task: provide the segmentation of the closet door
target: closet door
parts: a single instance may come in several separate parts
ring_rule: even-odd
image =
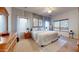
[[[23,38],[23,33],[27,31],[27,25],[28,27],[27,20],[28,19],[18,17],[17,20],[17,33],[19,37],[19,38]]]

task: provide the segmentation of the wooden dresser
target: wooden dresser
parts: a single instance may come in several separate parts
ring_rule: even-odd
[[[79,52],[79,38],[78,36],[77,43],[77,52]]]
[[[24,37],[25,39],[29,39],[32,38],[31,33],[32,32],[24,32]]]
[[[10,34],[12,35],[0,37],[0,52],[12,52],[14,47],[17,42],[17,38],[16,40],[17,37],[16,34]]]

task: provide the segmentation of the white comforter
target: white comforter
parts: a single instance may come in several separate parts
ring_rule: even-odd
[[[46,45],[52,42],[53,41],[57,40],[58,36],[58,33],[54,31],[32,31],[32,36],[35,41],[40,45]]]

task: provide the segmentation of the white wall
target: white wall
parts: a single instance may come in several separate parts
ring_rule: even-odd
[[[75,33],[75,37],[78,37],[78,29],[79,31],[78,25],[79,21],[78,23],[79,17],[78,19],[79,16],[78,15],[79,11],[78,13],[78,8],[74,8],[73,10],[65,12],[56,16],[52,17],[53,20],[58,20],[65,19],[69,19],[69,30],[71,30],[72,29]],[[66,36],[68,36],[68,33],[66,32],[59,32],[62,33]]]

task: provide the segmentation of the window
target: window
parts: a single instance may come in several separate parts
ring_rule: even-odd
[[[54,27],[53,25],[54,30],[61,31],[68,31],[69,29],[69,24],[68,19],[64,19],[66,20],[62,20],[54,21]]]
[[[60,21],[61,25],[60,29],[62,30],[60,31],[68,31],[69,27],[68,20],[63,20],[65,21]]]
[[[55,21],[57,22],[54,22],[54,30],[57,30],[58,32],[59,28],[59,21]]]
[[[0,32],[6,32],[6,20],[4,15],[0,15]]]

